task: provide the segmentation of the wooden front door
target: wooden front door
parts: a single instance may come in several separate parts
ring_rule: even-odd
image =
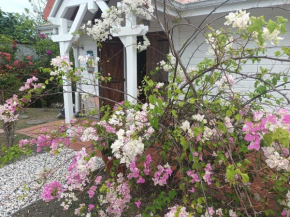
[[[154,75],[151,75],[150,71],[154,71],[156,67],[157,67],[159,62],[163,60],[166,61],[167,59],[166,55],[169,53],[169,43],[163,32],[156,32],[152,33],[149,33],[146,35],[150,42],[150,46],[147,48],[146,53],[146,73],[153,81],[158,82],[164,82],[166,85],[168,82],[168,73],[163,71],[159,72]]]
[[[124,101],[124,81],[125,83],[124,74],[124,57],[123,50],[124,48],[122,42],[117,38],[102,43],[101,51],[99,52],[100,60],[100,71],[104,77],[111,77],[111,80],[106,83],[101,81],[100,82],[101,86],[100,89],[100,99],[102,105],[109,105],[113,107],[117,101],[118,102]]]

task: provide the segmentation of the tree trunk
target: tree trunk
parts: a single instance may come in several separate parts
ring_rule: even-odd
[[[8,147],[11,147],[12,146],[14,142],[15,128],[16,122],[6,122],[5,124],[4,122],[3,128],[7,143]]]

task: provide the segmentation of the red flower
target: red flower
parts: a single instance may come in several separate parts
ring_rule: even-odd
[[[8,64],[4,65],[7,66],[5,67],[11,70],[12,68],[13,67]]]
[[[9,62],[11,59],[11,57],[9,53],[4,53],[6,54],[6,58]]]
[[[32,59],[32,57],[31,56],[27,56],[27,59]]]
[[[30,61],[28,61],[28,62],[30,66],[35,65]]]
[[[19,61],[20,60],[15,60],[14,63],[14,65],[18,65]]]

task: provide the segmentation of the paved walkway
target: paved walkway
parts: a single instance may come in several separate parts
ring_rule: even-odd
[[[41,129],[43,129],[44,128],[49,130],[50,131],[57,130],[63,123],[64,125],[64,120],[58,120],[53,122],[37,125],[30,127],[15,131],[17,133],[29,136],[30,137],[37,138],[40,133],[41,135]]]

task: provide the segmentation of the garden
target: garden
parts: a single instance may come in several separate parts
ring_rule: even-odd
[[[150,74],[168,73],[169,83],[157,82],[145,75],[141,89],[146,99],[145,103],[138,100],[115,102],[115,106],[102,106],[73,119],[68,123],[55,124],[54,129],[41,128],[35,137],[17,135],[17,130],[27,127],[23,114],[39,120],[35,107],[41,107],[43,118],[49,122],[55,120],[57,111],[47,107],[62,100],[62,85],[67,81],[74,85],[82,81],[84,68],[76,68],[72,57],[59,56],[58,45],[52,42],[47,35],[30,33],[20,37],[18,31],[1,35],[0,60],[0,116],[5,137],[0,134],[1,155],[0,200],[0,216],[68,216],[149,217],[153,216],[176,217],[191,217],[290,216],[290,162],[289,146],[290,142],[289,79],[289,71],[276,66],[290,64],[290,47],[282,41],[289,38],[288,19],[277,15],[286,8],[271,7],[278,12],[274,19],[267,19],[263,16],[256,16],[245,10],[233,11],[211,19],[211,15],[229,1],[222,2],[198,24],[191,23],[179,13],[174,17],[157,12],[157,1],[145,0],[121,0],[119,7],[112,6],[102,14],[101,18],[83,25],[76,34],[86,34],[92,37],[98,47],[120,29],[126,16],[141,16],[158,24],[170,44],[170,53],[166,55],[166,60],[160,62]],[[16,43],[32,41],[38,57],[34,59],[30,56],[18,57]],[[174,28],[184,27],[193,29],[192,35],[177,48],[174,39]],[[202,58],[194,67],[184,60],[191,59],[201,46],[207,46],[206,58]],[[80,56],[79,61],[96,68],[101,62],[100,58],[93,59],[88,56]],[[145,36],[143,41],[133,45],[140,51],[152,46]],[[103,82],[100,86],[110,81],[111,77],[105,77],[99,72],[94,72],[94,78]],[[244,93],[238,87],[252,80],[253,87]],[[8,22],[1,20],[15,16],[1,11],[0,26]],[[185,50],[192,47],[192,57],[183,58]],[[197,36],[204,38],[199,45],[191,46]],[[24,18],[25,24],[14,24],[26,29],[30,18]],[[222,27],[218,28],[213,24],[217,20],[222,20]],[[77,150],[72,147],[77,143],[85,144]],[[99,120],[92,118],[97,113]],[[17,22],[24,22],[16,17]],[[11,175],[16,170],[18,175]],[[86,97],[93,95],[87,92]]]

